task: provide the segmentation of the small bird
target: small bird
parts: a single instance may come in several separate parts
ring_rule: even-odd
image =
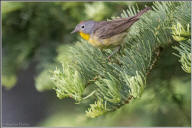
[[[123,41],[127,34],[127,30],[137,21],[138,21],[140,16],[144,13],[151,9],[149,8],[151,7],[147,7],[141,11],[134,16],[133,16],[126,18],[121,18],[109,21],[100,21],[98,22],[90,20],[88,21],[83,21],[76,25],[75,29],[70,33],[72,33],[79,32],[80,36],[84,39],[88,41],[89,43],[95,47],[102,49],[115,48],[115,49],[109,57],[108,55],[108,59],[110,59],[112,55],[119,51],[123,42]]]

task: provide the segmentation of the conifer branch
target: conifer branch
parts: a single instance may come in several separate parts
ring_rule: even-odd
[[[128,33],[125,43],[124,47],[119,54],[113,56],[111,61],[107,61],[107,56],[113,52],[109,48],[108,50],[102,51],[89,45],[86,41],[82,40],[78,41],[75,46],[68,47],[63,56],[63,58],[60,62],[63,64],[62,68],[56,69],[51,76],[51,79],[54,80],[55,88],[58,98],[70,97],[74,98],[77,102],[81,102],[84,99],[81,97],[89,97],[85,99],[88,100],[93,101],[93,104],[90,104],[90,108],[86,111],[88,117],[92,117],[93,118],[101,115],[109,111],[113,111],[125,104],[130,102],[130,100],[135,99],[140,97],[146,85],[147,76],[152,69],[156,62],[160,52],[159,49],[161,47],[165,47],[169,45],[174,42],[172,37],[172,33],[171,26],[175,24],[179,20],[180,22],[190,24],[190,6],[189,2],[154,2],[154,5],[152,6],[152,10],[142,16],[141,16],[140,20],[133,25]],[[127,10],[122,13],[121,17],[125,18],[129,16],[135,15],[139,10],[132,6]],[[93,95],[87,96],[94,91],[96,92]],[[184,12],[188,12],[182,15],[180,14]]]
[[[188,23],[184,28],[183,25],[181,23],[177,22],[177,24],[172,26],[172,30],[174,41],[175,39],[178,43],[179,41],[179,46],[174,46],[173,48],[177,50],[180,53],[178,54],[175,53],[173,54],[180,58],[179,61],[180,62],[182,66],[181,66],[184,71],[188,73],[191,73],[191,43],[190,45],[191,39],[190,26]]]

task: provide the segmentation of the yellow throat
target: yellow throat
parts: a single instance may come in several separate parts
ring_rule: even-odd
[[[89,34],[86,34],[82,32],[80,32],[80,35],[83,39],[88,40],[89,40],[90,36]]]

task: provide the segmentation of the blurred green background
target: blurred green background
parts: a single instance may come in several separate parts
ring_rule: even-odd
[[[73,100],[69,99],[61,100],[57,99],[54,91],[50,90],[53,86],[53,84],[49,78],[49,71],[56,67],[59,56],[58,54],[65,49],[65,45],[73,45],[75,41],[79,39],[78,34],[71,35],[70,33],[80,21],[92,19],[97,21],[109,19],[115,16],[119,16],[129,5],[135,5],[142,9],[146,5],[151,6],[152,2],[45,2],[25,2],[2,2],[2,10],[3,60],[2,83],[4,87],[3,92],[7,97],[2,99],[10,100],[12,103],[12,99],[8,97],[10,95],[18,95],[14,91],[23,90],[18,92],[23,96],[23,104],[25,104],[25,100],[29,100],[25,96],[26,92],[29,92],[31,97],[37,94],[37,99],[42,96],[41,100],[44,101],[39,105],[37,109],[44,109],[41,116],[36,110],[36,116],[35,116],[27,121],[31,126],[189,126],[191,123],[191,117],[190,80],[190,74],[186,74],[181,68],[178,58],[171,54],[175,51],[170,47],[163,50],[167,51],[160,55],[161,59],[149,75],[147,87],[144,92],[141,98],[134,101],[129,104],[125,105],[116,111],[94,119],[87,118],[84,113],[86,106],[75,104]],[[8,101],[3,101],[3,110],[4,126],[7,126],[11,121],[17,123],[16,116],[14,113],[7,113],[11,109],[17,109],[17,103],[14,103],[15,107],[13,108],[9,107],[9,106]],[[26,74],[31,74],[32,80],[35,82],[29,83],[20,81],[21,86],[17,87],[13,87],[18,83],[19,79],[18,75],[22,73],[27,70]],[[23,83],[29,84],[33,90],[34,94],[28,90],[22,89],[23,86],[27,86]],[[32,108],[37,105],[36,100],[31,100],[28,106]],[[23,75],[20,79],[24,80],[29,75]],[[31,123],[29,120],[34,120],[36,117],[41,117]],[[7,114],[13,117],[11,119],[7,118]],[[26,117],[19,116],[20,121]],[[30,67],[33,67],[33,72],[31,72]],[[25,107],[26,111],[30,108]],[[44,95],[38,95],[37,93],[40,93]],[[16,101],[21,99],[17,98]]]

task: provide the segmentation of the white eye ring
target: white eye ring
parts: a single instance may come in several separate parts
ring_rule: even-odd
[[[83,25],[80,27],[84,29],[85,26]]]

